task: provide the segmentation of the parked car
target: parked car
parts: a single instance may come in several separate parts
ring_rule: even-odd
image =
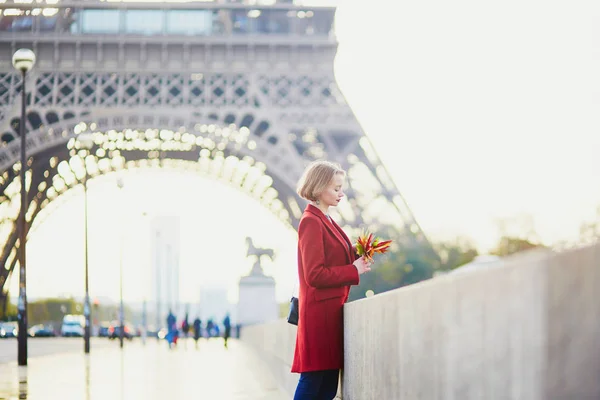
[[[113,321],[109,328],[109,339],[118,339],[120,336],[120,325],[119,321]],[[129,323],[125,322],[124,325],[124,338],[131,340],[134,336],[135,332],[133,327]]]
[[[4,323],[0,323],[0,338],[6,338],[17,337],[18,333],[18,323],[16,322],[2,322]]]
[[[30,337],[54,337],[57,335],[56,334],[52,326],[46,326],[42,324],[38,324],[31,327],[28,332]]]
[[[61,335],[64,337],[72,336],[83,337],[84,335],[85,319],[83,315],[73,315],[69,314],[64,316],[62,325],[61,330]]]
[[[105,323],[101,323],[101,324],[98,331],[98,337],[109,337],[109,335],[110,323],[104,322]]]
[[[156,329],[153,325],[149,325],[146,331],[146,336],[150,338],[154,338],[158,337],[158,332],[159,334],[160,329]]]

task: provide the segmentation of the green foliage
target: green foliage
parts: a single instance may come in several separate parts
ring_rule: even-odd
[[[579,239],[577,243],[584,244],[589,244],[597,242],[600,238],[600,207],[599,205],[596,211],[596,215],[594,220],[585,222],[580,225]]]
[[[39,324],[40,323],[44,323],[51,320],[50,315],[48,308],[44,303],[40,301],[30,302],[27,309],[28,319],[28,323],[31,325]]]
[[[472,261],[478,254],[478,253],[473,244],[465,239],[458,238],[453,241],[445,242],[441,242],[435,245],[436,250],[440,257],[440,262],[439,271],[449,271]]]
[[[28,316],[28,323],[30,326],[38,324],[53,324],[59,327],[65,314],[83,314],[83,304],[72,298],[46,298],[28,302],[27,310]],[[103,321],[110,321],[118,319],[118,304],[114,304],[106,305],[93,303],[91,308],[92,316],[92,321],[96,321],[99,323]],[[136,321],[141,319],[141,315],[137,315],[130,307],[125,306],[125,321]],[[9,304],[8,319],[16,319],[17,313],[16,305]],[[4,318],[0,313],[0,320]]]
[[[290,302],[288,301],[289,302],[278,303],[278,314],[279,318],[287,318],[289,312]]]
[[[477,256],[478,252],[472,243],[460,237],[452,241],[433,243],[434,252],[430,247],[416,244],[408,241],[403,237],[396,236],[389,253],[376,257],[371,272],[361,276],[360,284],[351,288],[349,301],[364,298],[367,290],[373,290],[375,294],[384,292],[432,278],[436,272],[443,272],[448,271],[470,262]],[[495,249],[491,254],[504,256],[525,250],[543,246],[538,243],[517,237],[503,236]],[[389,232],[390,237],[394,234]]]
[[[350,292],[349,301],[364,298],[367,291],[372,290],[377,294],[419,282],[433,277],[435,272],[450,270],[473,260],[478,253],[470,243],[464,240],[434,244],[435,252],[428,247],[404,241],[400,238],[395,238],[389,253],[376,257],[372,271],[361,276],[361,280],[359,286],[353,286]]]
[[[32,325],[51,322],[58,323],[62,322],[64,315],[69,314],[82,314],[83,308],[81,304],[77,302],[72,298],[49,298],[40,300],[28,302],[27,308],[28,320],[28,324]]]
[[[10,301],[7,293],[5,298],[8,303],[7,305],[6,303],[6,313],[4,313],[5,307],[5,306],[0,298],[0,321],[12,321],[17,319],[17,316],[18,312],[16,304],[12,304]]]
[[[535,229],[533,216],[528,215],[518,215],[511,218],[505,218],[498,221],[498,235],[500,238],[495,248],[489,252],[490,254],[502,257],[517,253],[523,251],[541,247],[545,247],[540,243],[539,236]]]
[[[502,257],[517,253],[523,251],[535,248],[544,247],[543,245],[520,237],[502,236],[499,242],[495,249],[489,253],[495,255]]]

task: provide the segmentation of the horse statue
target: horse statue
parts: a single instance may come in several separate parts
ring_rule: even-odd
[[[256,260],[253,266],[251,271],[251,275],[264,275],[264,273],[260,261],[262,256],[266,256],[273,260],[274,258],[274,253],[273,249],[261,248],[256,248],[251,237],[246,237],[247,251],[247,257],[256,256]]]

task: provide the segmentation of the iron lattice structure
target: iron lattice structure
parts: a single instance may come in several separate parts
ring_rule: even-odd
[[[239,187],[277,215],[286,225],[297,226],[304,203],[295,193],[296,184],[307,163],[318,158],[336,161],[348,171],[348,202],[337,208],[337,217],[348,230],[366,225],[374,229],[386,225],[406,233],[405,238],[427,244],[427,240],[392,179],[388,175],[337,86],[332,69],[338,43],[332,30],[335,8],[308,8],[287,3],[256,8],[241,4],[185,3],[110,3],[91,1],[64,2],[53,5],[0,3],[0,114],[0,292],[17,263],[18,236],[15,222],[19,211],[19,142],[21,78],[10,66],[10,57],[17,48],[30,47],[38,57],[35,69],[28,75],[27,152],[29,158],[26,184],[28,192],[27,217],[29,227],[50,203],[81,183],[86,173],[93,177],[127,168],[154,167],[191,168]],[[182,13],[204,17],[203,32],[180,31],[185,24]],[[80,149],[76,137],[83,132],[93,132],[96,144],[90,152]],[[155,32],[139,32],[140,21],[161,17],[155,21],[168,21]],[[98,24],[98,13],[110,13],[118,22],[107,27]]]

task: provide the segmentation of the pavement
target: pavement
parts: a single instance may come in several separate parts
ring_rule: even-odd
[[[66,338],[61,337],[49,338],[35,338],[28,338],[28,354],[29,358],[55,354],[70,353],[78,353],[83,351],[84,345],[83,338],[72,337]],[[18,355],[17,338],[7,338],[5,339],[0,339],[0,364],[16,361]],[[105,338],[91,337],[91,349],[101,349],[107,347],[114,347],[116,343]]]
[[[35,400],[98,400],[103,399],[118,400],[191,399],[196,398],[222,400],[289,400],[288,396],[281,390],[256,353],[246,345],[236,340],[230,340],[228,349],[224,348],[222,338],[201,339],[197,350],[192,339],[179,341],[177,348],[169,349],[164,340],[148,339],[145,345],[138,339],[126,343],[122,351],[118,346],[118,341],[92,342],[91,354],[85,356],[80,342],[73,342],[81,350],[29,357],[28,367],[18,367],[16,361],[0,363],[0,400],[24,399]],[[46,339],[45,346],[52,346],[52,339]]]

